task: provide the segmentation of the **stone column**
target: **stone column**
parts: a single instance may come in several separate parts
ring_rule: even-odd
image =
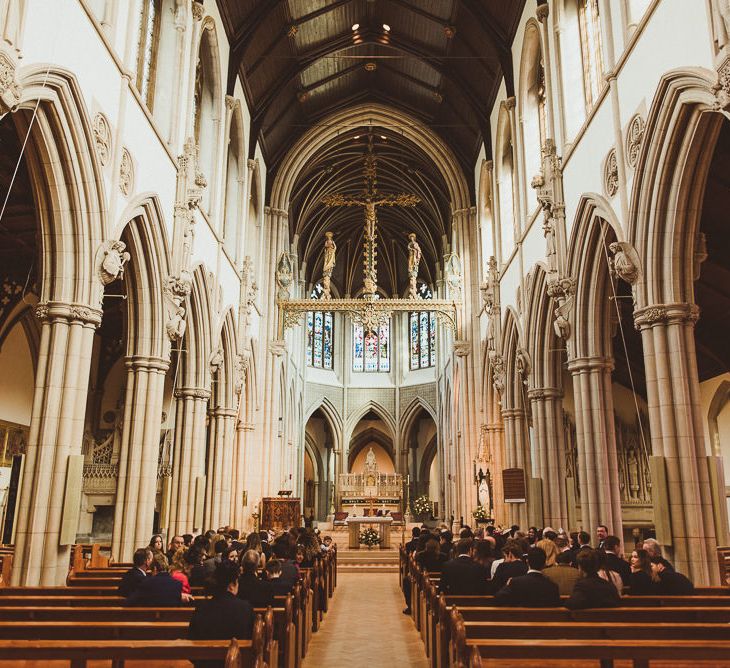
[[[555,528],[568,527],[567,496],[565,485],[565,455],[564,436],[562,424],[562,393],[557,388],[537,388],[529,391],[528,396],[531,402],[536,455],[534,463],[535,474],[542,479],[544,524]]]
[[[12,585],[62,585],[68,570],[70,544],[59,545],[62,519],[68,456],[81,454],[81,449],[94,331],[101,321],[101,311],[84,306],[56,302],[40,303],[35,312],[42,324],[29,438],[20,495]]]
[[[520,408],[513,409],[503,409],[502,414],[504,426],[504,432],[506,463],[505,468],[520,468],[524,470],[526,488],[531,472],[527,468],[527,462],[525,456],[526,444],[529,448],[529,438],[527,434],[526,418],[525,411]],[[527,502],[518,504],[509,504],[508,509],[509,521],[513,524],[517,524],[524,529],[527,522]],[[528,503],[530,497],[526,497]]]
[[[112,554],[117,561],[131,561],[134,550],[147,545],[152,532],[157,481],[161,420],[165,374],[169,366],[169,360],[157,357],[131,356],[126,360],[127,376],[124,418],[115,508],[112,544]]]
[[[216,529],[229,523],[231,499],[230,493],[231,473],[233,462],[233,436],[235,428],[236,412],[232,409],[221,407],[217,407],[209,411],[210,424],[208,446],[208,464],[206,484],[205,515],[204,523],[206,528]]]
[[[177,401],[171,496],[170,523],[169,531],[171,535],[190,532],[201,527],[194,527],[196,478],[202,474],[204,466],[204,451],[200,446],[205,440],[206,433],[205,424],[205,415],[210,392],[202,388],[181,388],[175,391]]]
[[[671,555],[677,570],[688,575],[696,584],[719,585],[715,553],[716,541],[713,506],[710,486],[707,456],[709,452],[704,436],[697,371],[694,328],[700,312],[697,305],[682,303],[656,305],[637,310],[634,315],[635,325],[642,335],[646,376],[652,451],[652,456],[662,458],[666,475],[666,507],[658,507],[657,483],[653,481],[655,511],[668,520],[670,531],[668,536],[658,536],[667,547],[671,542]]]
[[[611,383],[612,359],[595,356],[569,360],[568,368],[573,377],[575,404],[579,476],[580,480],[581,528],[593,535],[597,524],[605,524],[611,534],[622,536],[621,498],[620,494],[615,436],[613,401]]]

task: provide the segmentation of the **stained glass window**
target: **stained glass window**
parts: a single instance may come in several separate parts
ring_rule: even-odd
[[[410,369],[415,370],[435,366],[435,312],[423,311],[409,313],[409,326],[408,330],[410,358]],[[426,284],[421,284],[418,291],[421,299],[430,299],[434,296]]]
[[[333,313],[328,311],[313,311],[306,314],[306,362],[308,366],[330,370],[333,369],[334,341],[334,320]],[[323,292],[321,284],[316,284],[309,296],[313,299],[319,299]]]
[[[593,106],[600,93],[603,83],[603,66],[601,36],[601,26],[599,13],[598,0],[579,0],[579,10],[580,32],[586,104],[589,109]]]
[[[362,325],[356,323],[353,327],[353,372],[390,372],[390,359],[389,355],[390,343],[390,325],[386,322],[379,327],[378,331],[365,333]]]
[[[136,76],[135,83],[138,91],[150,110],[153,102],[157,49],[159,38],[160,6],[160,0],[137,0],[138,36],[136,63]]]

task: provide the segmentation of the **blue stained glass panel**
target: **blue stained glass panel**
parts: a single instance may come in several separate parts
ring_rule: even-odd
[[[306,321],[307,340],[306,345],[306,362],[308,366],[312,366],[313,338],[313,312],[307,312]]]
[[[356,324],[353,328],[353,371],[363,371],[364,349],[364,335],[362,326]]]
[[[365,336],[364,345],[364,355],[365,359],[364,370],[367,372],[371,372],[378,371],[378,337],[374,332],[370,332]]]
[[[379,371],[389,371],[389,323],[384,323],[379,330],[379,359],[380,357]]]
[[[331,312],[325,312],[324,317],[324,334],[323,357],[323,368],[332,370],[333,366],[332,352],[333,336],[333,316]]]
[[[409,316],[409,338],[410,360],[410,369],[414,370],[419,368],[419,357],[418,352],[419,334],[418,325],[419,327],[418,318],[418,313],[412,312]]]
[[[428,312],[420,312],[419,317],[420,323],[419,327],[420,331],[420,368],[427,368],[429,365],[429,316]]]
[[[430,366],[435,366],[436,362],[435,339],[436,324],[435,320],[435,313],[431,312],[430,315],[430,330],[429,334],[430,344]]]
[[[323,312],[315,312],[314,317],[314,342],[313,363],[313,367],[322,368],[322,361],[323,343],[322,339],[323,323]]]

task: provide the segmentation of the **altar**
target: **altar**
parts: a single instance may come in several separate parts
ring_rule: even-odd
[[[377,528],[380,540],[379,549],[390,549],[390,541],[391,525],[394,518],[389,517],[348,517],[345,521],[348,527],[349,541],[349,549],[360,549],[359,535],[363,525]]]
[[[363,473],[349,473],[340,475],[338,481],[339,506],[341,510],[356,514],[360,508],[369,508],[374,515],[373,510],[380,510],[383,514],[387,511],[394,512],[400,511],[403,492],[403,475],[395,473],[381,473],[378,469],[376,458],[372,448],[370,448],[367,455]]]

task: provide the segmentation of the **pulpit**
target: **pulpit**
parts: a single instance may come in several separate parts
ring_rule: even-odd
[[[292,527],[297,527],[301,526],[301,499],[296,497],[283,498],[279,497],[266,497],[261,500],[260,516],[260,525],[262,529],[286,530]]]

